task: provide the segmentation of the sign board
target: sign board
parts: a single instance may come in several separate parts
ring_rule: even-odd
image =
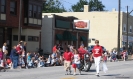
[[[90,29],[90,21],[88,20],[74,20],[73,27],[75,29],[88,30]]]

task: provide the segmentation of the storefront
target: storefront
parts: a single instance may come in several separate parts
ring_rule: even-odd
[[[75,29],[73,23],[74,25],[74,20],[77,18],[73,17],[66,17],[55,15],[45,15],[43,19],[42,34],[42,44],[41,46],[44,51],[44,53],[47,52],[52,52],[52,50],[51,50],[54,45],[57,44],[61,44],[64,49],[69,45],[72,45],[76,47],[77,48],[82,44],[84,44],[85,47],[89,46],[88,45],[88,31],[86,30],[79,29]],[[51,36],[53,37],[50,37]]]

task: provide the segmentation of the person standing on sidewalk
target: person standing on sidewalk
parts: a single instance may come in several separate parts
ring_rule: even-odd
[[[64,62],[64,66],[66,73],[66,75],[71,74],[71,64],[73,55],[72,52],[71,53],[69,47],[67,47],[65,53],[63,55]],[[69,73],[68,74],[68,72],[69,72]]]
[[[13,69],[17,69],[19,57],[19,54],[17,53],[16,46],[13,46],[13,49],[11,50],[12,58],[13,62],[12,60],[13,64]]]
[[[27,42],[24,42],[23,49],[24,55],[25,67],[26,68],[28,68],[27,61],[27,52],[26,45],[27,47]]]
[[[101,59],[103,52],[102,48],[99,44],[99,40],[96,40],[95,43],[96,44],[93,48],[91,58],[91,62],[92,60],[92,56],[94,59],[96,70],[96,76],[99,76],[99,67]]]

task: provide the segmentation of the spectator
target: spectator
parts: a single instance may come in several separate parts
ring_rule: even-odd
[[[0,48],[0,67],[3,67],[3,55],[2,48]]]
[[[18,62],[19,56],[16,50],[16,46],[13,46],[13,49],[11,51],[11,55],[10,55],[12,59],[13,63],[13,68],[16,69],[18,65]]]

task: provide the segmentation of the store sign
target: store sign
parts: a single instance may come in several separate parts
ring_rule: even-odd
[[[89,30],[90,28],[90,21],[88,20],[74,20],[73,28],[74,27],[76,29]]]

